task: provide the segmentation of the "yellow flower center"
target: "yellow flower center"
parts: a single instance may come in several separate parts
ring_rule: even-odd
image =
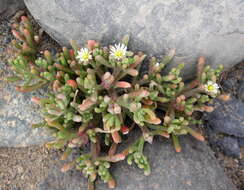
[[[210,91],[213,91],[214,90],[214,86],[212,85],[208,85],[207,89]]]
[[[83,60],[88,60],[89,58],[89,53],[84,53],[82,56]]]
[[[115,56],[120,58],[121,57],[123,56],[123,52],[121,51],[116,51],[115,54]]]

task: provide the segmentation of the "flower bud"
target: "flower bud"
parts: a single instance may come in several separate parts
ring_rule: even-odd
[[[126,135],[127,134],[128,134],[130,130],[129,127],[124,125],[125,126],[122,126],[120,130],[121,130],[122,134]]]
[[[78,87],[76,81],[74,80],[69,80],[68,79],[67,84],[73,88],[74,89],[76,89]]]
[[[29,21],[28,17],[24,16],[21,16],[21,21],[24,22],[29,22]]]
[[[95,40],[88,40],[87,42],[87,46],[89,50],[93,50],[95,47],[97,43]]]
[[[111,99],[110,97],[106,95],[105,97],[104,95],[104,101],[105,103],[109,103]]]
[[[40,41],[40,40],[39,36],[35,35],[34,37],[34,41],[37,43],[41,42]]]
[[[73,117],[73,121],[77,122],[81,122],[82,121],[82,117],[79,115],[74,115]]]
[[[109,89],[114,81],[114,77],[113,74],[112,76],[110,72],[106,72],[102,77],[102,83],[101,84],[105,89]]]
[[[143,74],[143,79],[146,80],[148,80],[149,77],[146,73],[144,76]]]

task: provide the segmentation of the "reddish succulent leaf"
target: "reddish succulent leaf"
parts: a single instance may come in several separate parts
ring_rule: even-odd
[[[82,104],[78,106],[81,111],[85,111],[90,108],[96,103],[89,98],[84,100],[83,100]]]
[[[157,118],[149,118],[145,120],[146,122],[152,124],[157,125],[161,123],[161,120],[160,119],[156,117]]]
[[[118,144],[119,143],[122,141],[119,133],[118,132],[118,131],[112,133],[112,138],[114,142]]]
[[[142,89],[139,90],[135,91],[134,91],[130,93],[129,92],[129,97],[133,98],[134,97],[141,97],[141,98],[149,96],[150,92],[146,90]]]
[[[32,96],[31,101],[39,105],[41,105],[41,98],[37,97],[33,97]]]
[[[67,83],[68,85],[75,89],[78,87],[76,81],[74,80],[68,80]]]
[[[128,68],[127,73],[132,76],[137,76],[138,75],[138,71],[135,69],[129,69]]]
[[[122,88],[131,88],[131,84],[127,82],[123,81],[118,81],[120,82],[116,82],[115,87]]]

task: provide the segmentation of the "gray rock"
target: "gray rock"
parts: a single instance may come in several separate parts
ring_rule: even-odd
[[[227,92],[231,94],[236,97],[236,98],[241,100],[244,101],[244,63],[243,61],[230,69],[222,75],[222,78],[220,82],[222,89],[225,92]]]
[[[237,95],[240,100],[244,101],[244,78],[242,81],[241,79],[238,90]]]
[[[31,93],[21,93],[16,91],[13,84],[10,84],[3,80],[7,75],[7,69],[5,63],[0,63],[0,71],[1,69],[0,78],[0,147],[20,147],[32,145],[37,145],[42,144],[51,140],[53,138],[43,129],[32,129],[31,124],[41,122],[40,113],[37,111],[38,109],[30,100],[31,97],[37,95],[35,96],[41,95],[37,92]]]
[[[230,93],[234,96],[235,96],[237,92],[236,92],[238,88],[238,79],[235,77],[229,77],[228,79],[224,80],[221,81],[221,86],[225,93],[226,92]]]
[[[244,138],[238,138],[238,142],[240,147],[244,147]]]
[[[21,10],[19,9],[23,9],[25,8],[25,4],[24,4],[23,0],[0,0],[0,21],[2,17],[3,18],[11,16],[17,12],[15,11]]]
[[[210,64],[214,65],[223,64],[226,68],[230,67],[244,59],[244,2],[239,0],[210,0],[206,1],[196,0],[187,0],[183,1],[175,0],[132,0],[128,1],[110,0],[61,0],[57,1],[35,0],[24,0],[31,13],[34,17],[48,33],[62,45],[67,45],[70,39],[77,40],[80,44],[84,44],[87,40],[92,39],[101,41],[105,44],[118,42],[124,34],[130,34],[132,38],[130,45],[131,50],[141,50],[149,54],[160,54],[168,52],[172,48],[176,49],[175,63],[184,61],[188,63],[185,69],[186,74],[192,73],[198,56],[203,55],[207,57]]]
[[[231,156],[238,158],[240,158],[240,149],[238,141],[239,140],[235,137],[225,137],[219,141],[218,144],[219,146],[226,155]]]
[[[116,190],[130,190],[134,189],[139,190],[236,190],[235,186],[232,183],[226,176],[218,163],[209,147],[204,143],[199,142],[189,137],[185,137],[181,142],[183,149],[182,153],[176,153],[173,148],[171,142],[167,140],[155,139],[153,145],[147,145],[144,152],[148,157],[150,161],[152,169],[152,172],[150,176],[144,176],[142,171],[135,167],[134,165],[128,166],[125,161],[112,165],[112,172],[117,181],[117,185]],[[86,180],[76,171],[70,171],[66,173],[60,173],[60,166],[54,166],[50,171],[46,179],[45,179],[37,186],[37,190],[80,190],[86,189]],[[103,190],[108,189],[106,184],[104,184],[99,181],[95,188],[98,190]]]
[[[224,102],[216,99],[214,104],[215,110],[211,113],[205,114],[205,118],[208,122],[208,123],[215,133],[224,133],[229,135],[233,135],[237,137],[244,137],[244,104],[242,101],[232,97],[230,101]]]

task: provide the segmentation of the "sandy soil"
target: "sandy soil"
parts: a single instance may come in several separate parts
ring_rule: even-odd
[[[49,168],[58,161],[59,153],[55,151],[49,151],[43,147],[30,147],[26,148],[0,148],[0,172],[1,170],[0,177],[0,190],[36,190],[36,187],[39,182],[46,177]]]

